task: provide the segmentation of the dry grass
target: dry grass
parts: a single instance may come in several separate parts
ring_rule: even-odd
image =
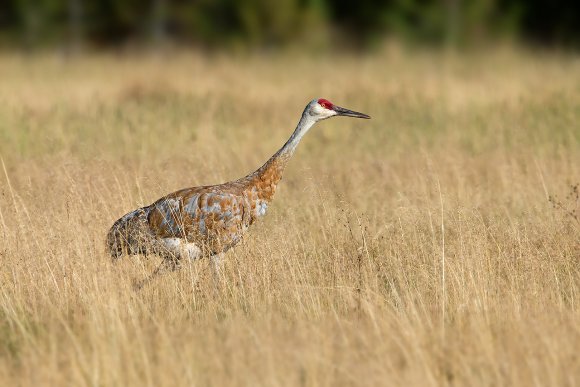
[[[501,52],[459,57],[420,53],[408,55],[395,51],[377,57],[297,59],[291,57],[205,58],[195,55],[167,55],[167,59],[94,57],[68,62],[49,57],[24,58],[6,55],[0,58],[0,156],[4,159],[0,175],[0,385],[292,385],[410,385],[563,386],[580,385],[580,222],[569,214],[580,204],[567,191],[580,180],[580,62],[578,57]],[[228,181],[255,169],[287,139],[307,101],[318,95],[373,116],[371,121],[336,119],[323,122],[306,136],[288,170],[268,216],[250,232],[245,242],[227,255],[221,292],[214,291],[207,261],[189,263],[182,271],[164,276],[140,293],[131,291],[131,279],[144,277],[157,263],[157,259],[126,259],[113,266],[104,252],[104,235],[114,219],[177,188]],[[563,205],[553,208],[550,195]]]

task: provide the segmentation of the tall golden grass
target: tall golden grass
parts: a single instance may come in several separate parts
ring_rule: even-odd
[[[233,58],[172,52],[163,57],[90,56],[67,61],[47,55],[31,57],[4,54],[0,59],[0,385],[137,385],[160,386],[188,385],[317,386],[362,385],[572,386],[580,384],[580,241],[579,202],[571,187],[580,181],[580,61],[578,56],[503,50],[461,56],[395,50],[369,57],[252,56]],[[226,254],[219,290],[215,290],[207,260],[186,263],[181,271],[164,275],[138,293],[131,289],[132,280],[143,278],[159,263],[159,258],[128,257],[113,265],[105,253],[104,238],[112,222],[124,213],[182,187],[219,183],[237,178],[260,166],[290,135],[306,102],[322,96],[340,105],[370,114],[373,120],[332,119],[319,124],[303,139],[264,221],[254,226],[242,244]]]

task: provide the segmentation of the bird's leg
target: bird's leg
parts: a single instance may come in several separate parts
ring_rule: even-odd
[[[142,289],[146,285],[159,275],[165,272],[170,271],[175,271],[179,267],[179,263],[177,257],[165,257],[158,267],[147,277],[140,281],[136,281],[133,285],[134,290],[138,291]]]
[[[213,255],[210,257],[211,267],[212,265],[212,270],[214,285],[216,290],[219,290],[220,276],[220,269],[221,263],[223,259],[223,253],[220,253]]]

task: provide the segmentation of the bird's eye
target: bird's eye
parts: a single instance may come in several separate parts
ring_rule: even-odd
[[[318,102],[323,108],[328,109],[332,109],[332,105],[333,106],[331,102],[325,99],[319,99]]]

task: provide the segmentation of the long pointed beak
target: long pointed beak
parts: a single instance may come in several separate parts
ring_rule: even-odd
[[[334,105],[333,108],[334,111],[337,112],[337,115],[344,116],[359,118],[368,119],[372,118],[369,115],[344,108]]]

